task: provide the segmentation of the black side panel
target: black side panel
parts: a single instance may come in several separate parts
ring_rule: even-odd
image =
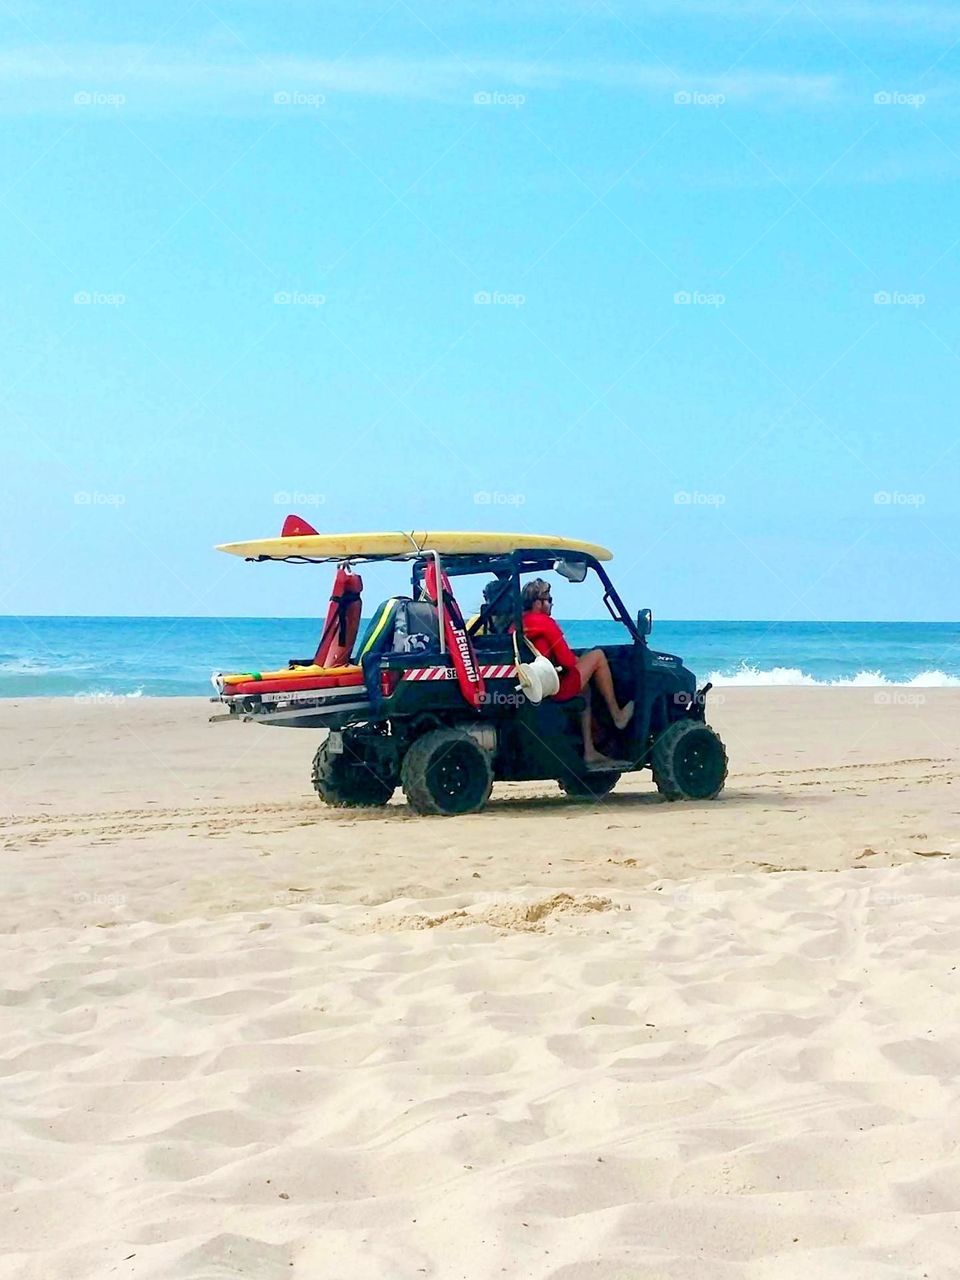
[[[523,702],[509,723],[501,728],[501,747],[497,764],[497,777],[516,780],[554,779],[570,774],[579,775],[583,769],[580,715],[585,704],[582,699],[577,698],[562,702],[547,700],[536,706]]]

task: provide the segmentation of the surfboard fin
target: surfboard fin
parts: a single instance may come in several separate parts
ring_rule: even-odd
[[[301,517],[292,513],[287,515],[282,528],[281,537],[294,537],[315,535],[319,532]]]

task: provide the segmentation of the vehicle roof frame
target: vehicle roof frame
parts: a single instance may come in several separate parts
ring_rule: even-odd
[[[441,556],[444,569],[449,577],[483,574],[510,574],[516,585],[516,590],[512,592],[516,624],[520,619],[520,591],[519,580],[521,573],[554,571],[557,560],[583,562],[598,575],[604,591],[603,600],[612,617],[624,625],[635,642],[645,643],[645,639],[628,611],[602,563],[590,554],[561,552],[550,553],[540,550],[519,550],[494,556],[462,555]],[[426,556],[415,561],[412,572],[412,589],[415,599],[420,589]],[[481,606],[480,617],[485,612]]]

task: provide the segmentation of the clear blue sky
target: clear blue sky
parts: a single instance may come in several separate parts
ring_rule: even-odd
[[[0,153],[2,613],[305,614],[326,586],[282,566],[250,566],[213,553],[212,543],[275,533],[290,506],[322,528],[519,528],[591,538],[614,548],[616,577],[628,601],[674,618],[956,618],[958,586],[960,175],[960,6],[945,0],[634,0],[327,0],[67,4],[5,0],[0,18]]]

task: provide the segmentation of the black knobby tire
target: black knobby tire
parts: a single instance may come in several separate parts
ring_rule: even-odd
[[[313,786],[322,800],[331,807],[345,808],[360,807],[377,807],[385,805],[393,795],[394,786],[362,763],[362,759],[351,750],[349,743],[345,740],[343,754],[330,754],[328,741],[324,741],[315,754],[311,775]]]
[[[469,733],[454,729],[439,729],[428,732],[414,742],[406,753],[401,770],[401,781],[408,802],[417,813],[428,815],[452,816],[476,812],[485,807],[492,787],[493,773],[490,756]]]
[[[598,801],[611,792],[617,784],[621,776],[620,772],[614,771],[601,772],[597,771],[583,776],[570,775],[558,780],[559,787],[569,798],[587,801]]]
[[[728,762],[725,747],[718,734],[709,726],[694,720],[675,721],[659,736],[654,744],[652,755],[653,776],[659,791],[668,800],[705,800],[714,798],[722,791],[727,775]]]

